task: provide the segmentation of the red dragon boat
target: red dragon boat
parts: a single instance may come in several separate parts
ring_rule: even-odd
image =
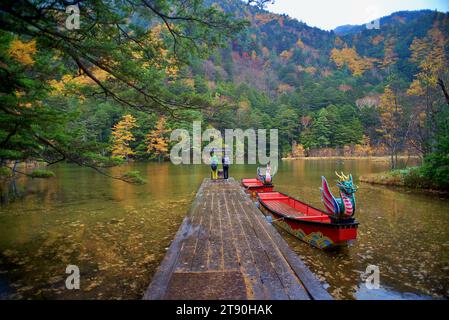
[[[323,249],[344,245],[357,238],[357,233],[358,223],[353,217],[355,210],[355,201],[353,194],[358,189],[352,183],[352,176],[348,177],[344,176],[348,180],[342,181],[336,185],[340,187],[342,198],[337,199],[333,197],[331,192],[324,177],[323,178],[322,196],[327,212],[321,210],[313,207],[285,194],[278,192],[272,192],[258,193],[258,200],[263,211],[267,214],[268,220],[274,222],[279,226],[298,238],[318,248]]]
[[[258,179],[242,179],[242,184],[246,191],[254,196],[258,193],[271,192],[273,191],[274,187],[272,184],[266,184],[261,181]]]
[[[269,164],[268,164],[265,170],[265,174],[262,174],[261,168],[257,167],[257,174],[258,178],[252,179],[242,179],[242,186],[244,187],[246,192],[250,194],[254,197],[256,197],[257,193],[272,192],[274,188],[272,183],[271,168]]]

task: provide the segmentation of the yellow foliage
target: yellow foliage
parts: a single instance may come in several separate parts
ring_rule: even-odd
[[[294,89],[291,85],[282,83],[278,86],[278,92],[281,93],[289,93],[293,91]]]
[[[381,63],[381,67],[382,69],[386,69],[397,62],[398,59],[396,54],[394,51],[394,39],[390,38],[385,42],[384,53],[384,58],[382,62]]]
[[[305,46],[303,42],[299,37],[296,43],[298,46],[299,47],[302,49],[306,48],[305,47]]]
[[[401,106],[397,103],[397,98],[392,89],[387,85],[384,90],[384,94],[380,98],[380,102],[378,108],[380,114],[380,118],[381,126],[376,131],[382,134],[384,139],[386,143],[390,146],[394,145],[397,141],[396,133],[400,128],[400,119],[402,115],[402,110]]]
[[[316,72],[316,68],[312,66],[308,66],[310,67],[306,67],[304,70],[306,73],[314,75]]]
[[[413,62],[417,63],[420,71],[411,85],[408,94],[421,95],[424,94],[423,87],[436,87],[438,83],[438,79],[442,77],[442,74],[447,74],[448,70],[446,52],[446,47],[449,40],[444,35],[438,28],[435,27],[430,30],[425,38],[421,39],[415,38],[410,47],[411,52],[412,52],[410,60]]]
[[[179,63],[166,47],[163,38],[163,33],[169,31],[161,24],[157,24],[152,27],[144,41],[145,45],[152,50],[152,58],[148,59],[144,54],[141,47],[137,46],[132,52],[133,58],[143,61],[143,66],[147,68],[155,68],[165,72],[166,76],[173,79],[176,79],[179,73]],[[176,25],[171,24],[170,27],[175,32],[179,31]]]
[[[166,129],[166,119],[162,116],[157,123],[155,130],[154,130],[147,134],[146,140],[147,142],[147,152],[149,153],[153,152],[156,155],[160,157],[164,157],[168,155],[168,139],[165,135],[170,131]]]
[[[424,89],[423,89],[420,81],[416,79],[414,79],[409,88],[407,91],[407,94],[411,96],[413,95],[418,96],[423,96],[425,92]]]
[[[371,145],[369,136],[363,135],[362,141],[360,144],[356,144],[355,146],[354,155],[357,156],[371,156],[374,152]]]
[[[248,101],[246,100],[242,100],[244,101],[239,102],[239,111],[248,111],[250,109],[250,105]]]
[[[77,86],[89,86],[94,85],[97,83],[85,74],[74,76],[67,74],[62,77],[60,81],[53,79],[48,82],[52,89],[51,95],[61,94],[65,94],[67,90],[66,90],[68,85]],[[90,71],[95,78],[101,81],[105,81],[114,77],[107,72],[97,67],[93,67]]]
[[[341,49],[334,48],[331,52],[331,58],[337,66],[338,68],[342,68],[345,65],[347,65],[353,75],[357,77],[363,75],[363,73],[373,68],[373,64],[376,59],[364,57],[360,57],[356,52],[355,48],[350,48],[346,47]]]
[[[305,149],[303,145],[302,144],[298,144],[295,142],[293,142],[291,156],[294,157],[304,157],[305,155]]]
[[[116,124],[113,128],[112,135],[112,144],[113,142],[112,151],[112,155],[119,158],[127,159],[131,155],[135,154],[129,146],[130,142],[135,140],[135,139],[131,131],[133,128],[138,127],[136,123],[137,120],[131,115],[127,115],[123,116],[122,120]]]
[[[186,85],[191,88],[194,88],[195,86],[195,80],[191,78],[186,78],[188,79],[184,79],[183,82]]]
[[[22,64],[27,66],[32,65],[35,63],[33,56],[36,52],[36,42],[34,39],[28,42],[23,42],[19,39],[14,39],[11,43],[8,50],[9,55],[14,59]]]
[[[285,60],[289,60],[293,55],[293,52],[285,50],[286,51],[283,51],[280,55],[281,58]]]

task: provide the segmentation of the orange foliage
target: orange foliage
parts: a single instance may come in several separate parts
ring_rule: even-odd
[[[392,89],[387,85],[384,90],[384,94],[381,96],[380,101],[378,108],[380,114],[380,118],[381,126],[376,131],[382,134],[383,139],[389,148],[394,148],[399,141],[400,137],[397,136],[397,133],[400,128],[401,123],[400,122],[402,114],[402,110],[401,106],[397,103],[397,98]]]
[[[168,156],[168,139],[165,135],[170,131],[166,129],[166,119],[162,116],[157,123],[155,130],[151,131],[146,137],[147,145],[147,153],[153,153],[160,158]]]
[[[385,43],[384,54],[384,58],[382,62],[381,63],[381,68],[383,69],[387,69],[392,65],[396,63],[398,59],[396,54],[393,49],[394,47],[394,39],[390,38]]]
[[[382,35],[378,35],[374,37],[371,41],[371,42],[373,45],[377,45],[384,40],[384,37]]]
[[[288,93],[293,92],[294,89],[291,85],[282,83],[278,86],[278,92],[281,93]]]

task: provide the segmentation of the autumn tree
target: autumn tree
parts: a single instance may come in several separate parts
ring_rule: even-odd
[[[355,77],[361,76],[367,71],[373,69],[373,64],[376,60],[376,59],[365,57],[360,57],[354,48],[345,47],[341,49],[334,48],[331,52],[331,58],[334,62],[338,68],[342,68],[346,65]]]
[[[396,169],[398,166],[398,155],[400,148],[403,144],[405,139],[405,134],[403,126],[404,120],[402,107],[400,106],[396,95],[390,87],[391,86],[386,86],[380,100],[378,108],[380,116],[380,127],[376,130],[382,135],[382,139],[389,151],[390,159],[391,169]]]
[[[383,69],[387,71],[388,75],[391,75],[391,69],[394,64],[398,61],[398,58],[396,53],[394,50],[395,39],[391,37],[385,41],[384,50],[384,59],[381,61],[380,65],[381,69]]]
[[[155,129],[148,133],[146,137],[147,148],[147,152],[155,155],[158,159],[160,161],[168,155],[168,142],[169,140],[166,134],[170,131],[166,127],[166,119],[162,116],[158,121],[156,125]]]
[[[62,79],[89,78],[90,82],[85,81],[86,96],[108,100],[131,109],[149,112],[155,111],[169,115],[206,106],[206,101],[187,89],[181,94],[175,92],[177,72],[194,58],[209,56],[210,52],[243,29],[247,22],[232,19],[230,15],[213,6],[204,6],[201,0],[188,2],[173,0],[148,1],[144,0],[107,2],[101,1],[69,1],[61,0],[49,1],[5,0],[0,2],[0,38],[0,87],[0,117],[1,123],[0,136],[1,150],[10,150],[2,154],[3,163],[12,159],[26,160],[31,157],[51,163],[68,160],[78,164],[98,169],[99,163],[98,146],[79,136],[77,130],[66,125],[78,114],[71,107],[68,99],[50,103],[51,93],[64,87]],[[67,18],[66,7],[71,4],[77,5],[81,14],[81,23],[79,29],[66,29],[65,24]],[[72,98],[82,97],[75,92]],[[69,128],[74,130],[68,133]]]
[[[437,26],[434,26],[423,39],[415,38],[410,47],[412,54],[410,60],[418,65],[420,71],[411,85],[409,90],[409,94],[414,95],[423,95],[427,90],[434,89],[438,86],[444,96],[447,105],[449,106],[449,95],[446,86],[449,74],[448,69],[448,60],[446,54],[447,46],[449,41],[448,39]]]
[[[447,37],[435,26],[427,32],[427,36],[421,39],[415,38],[410,48],[412,54],[410,60],[418,66],[419,71],[409,88],[407,94],[417,99],[413,102],[417,105],[414,111],[414,122],[415,128],[412,133],[411,140],[412,144],[424,157],[435,150],[436,145],[438,144],[437,137],[441,129],[446,127],[447,123],[440,118],[449,104],[449,97],[446,85],[449,79],[448,62],[446,53],[448,42]]]
[[[121,121],[120,121],[113,127],[112,134],[112,156],[128,160],[130,155],[134,155],[134,151],[130,148],[130,143],[135,140],[132,130],[137,127],[136,120],[132,115],[128,114],[123,116]]]

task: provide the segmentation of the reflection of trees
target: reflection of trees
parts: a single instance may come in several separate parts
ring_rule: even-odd
[[[122,207],[133,206],[134,204],[134,199],[133,195],[135,191],[136,186],[119,180],[111,181],[112,193],[113,197]],[[110,169],[111,174],[115,176],[119,176],[123,174],[123,168],[119,167],[114,167]]]
[[[15,178],[11,179],[10,179],[3,181],[0,182],[1,206],[6,205],[18,198],[22,195],[17,185],[17,182]]]
[[[146,167],[147,171],[147,175],[149,178],[149,182],[146,187],[147,191],[153,195],[160,198],[160,197],[165,198],[169,194],[180,184],[179,177],[174,177],[170,175],[169,170],[169,162],[157,164],[148,164]]]

